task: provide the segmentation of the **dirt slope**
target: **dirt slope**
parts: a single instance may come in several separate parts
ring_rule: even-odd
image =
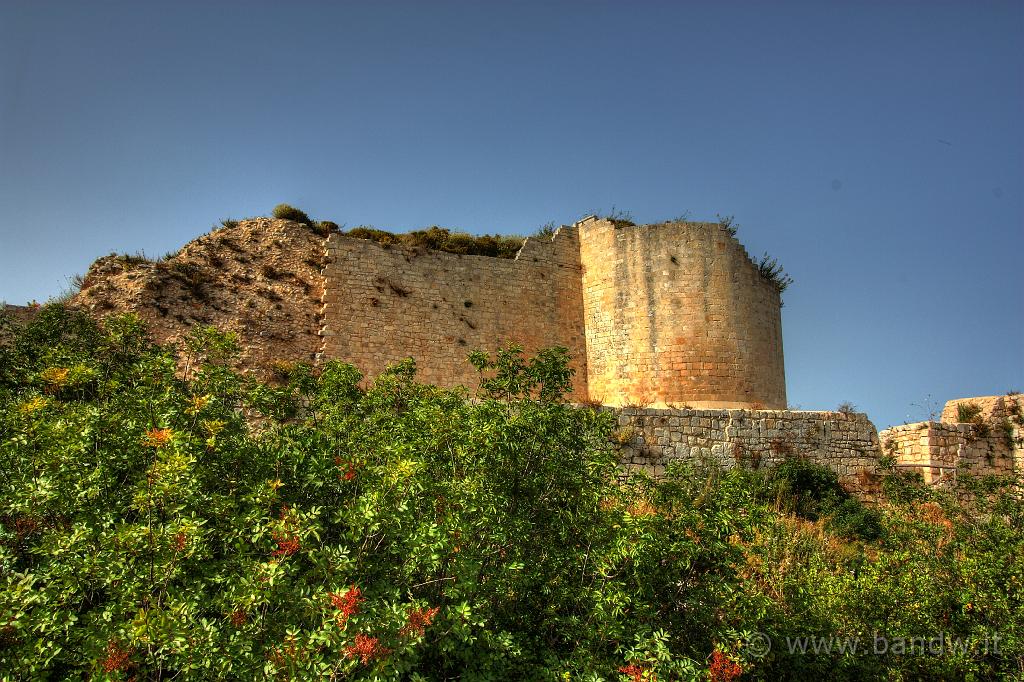
[[[156,341],[176,342],[197,324],[206,324],[237,333],[243,349],[242,365],[249,370],[268,371],[275,360],[311,361],[320,347],[319,318],[323,288],[322,274],[325,238],[303,224],[277,219],[255,218],[215,230],[186,244],[177,255],[157,262],[117,254],[100,258],[89,268],[81,290],[72,301],[99,316],[132,310],[148,323]]]

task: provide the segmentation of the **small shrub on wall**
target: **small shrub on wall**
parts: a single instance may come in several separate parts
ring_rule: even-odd
[[[287,204],[279,204],[273,208],[272,213],[273,217],[279,219],[287,220],[311,226],[315,226],[313,220],[304,212],[299,209]]]

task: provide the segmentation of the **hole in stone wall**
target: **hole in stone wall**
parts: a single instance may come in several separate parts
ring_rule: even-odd
[[[472,301],[467,300],[465,301],[464,302],[464,307],[468,308],[472,307],[473,304]]]

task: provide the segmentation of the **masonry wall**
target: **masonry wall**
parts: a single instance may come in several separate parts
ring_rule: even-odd
[[[940,422],[930,421],[901,425],[884,430],[880,435],[885,453],[896,456],[898,467],[920,473],[927,484],[952,483],[960,472],[968,472],[973,475],[1020,475],[1024,470],[1024,395],[992,396],[953,400],[946,403]],[[958,406],[970,403],[980,409],[975,422],[967,423],[958,421]]]
[[[588,359],[588,383],[591,398],[612,405],[785,408],[786,399],[779,292],[762,278],[740,243],[718,224],[673,223],[620,228],[606,220],[588,219],[578,224],[583,272],[583,303]]]
[[[963,446],[965,433],[970,430],[970,425],[964,425],[963,431],[954,424],[944,424],[936,422],[922,422],[891,427],[882,432],[881,437],[883,448],[886,453],[896,457],[899,468],[921,474],[925,483],[932,485],[954,479],[960,450]]]
[[[374,377],[389,365],[411,356],[416,359],[419,380],[443,386],[477,386],[478,376],[466,357],[473,348],[493,351],[512,341],[521,344],[528,353],[556,345],[568,347],[575,371],[573,398],[585,400],[587,379],[578,235],[574,227],[562,227],[551,240],[527,239],[516,260],[477,256],[467,256],[396,246],[384,247],[374,242],[333,234],[327,241],[322,338],[322,356],[351,362],[369,377]]]
[[[801,457],[828,467],[837,473],[843,487],[864,500],[878,500],[881,493],[879,437],[874,426],[865,415],[833,412],[724,410],[688,410],[641,408],[622,408],[617,411],[619,425],[616,437],[621,444],[620,457],[626,470],[642,469],[657,477],[675,460],[710,461],[727,468],[738,466],[753,468],[772,467],[789,457]]]

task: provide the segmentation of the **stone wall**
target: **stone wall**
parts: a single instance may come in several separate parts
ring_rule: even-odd
[[[569,348],[575,370],[574,397],[615,405],[782,408],[786,405],[779,292],[761,276],[741,245],[718,224],[672,223],[621,228],[606,220],[590,218],[561,229],[550,239],[527,239],[515,260],[451,254],[399,246],[387,246],[334,233],[328,240],[324,279],[322,356],[349,361],[372,378],[388,365],[410,356],[416,358],[422,380],[446,386],[477,384],[477,376],[465,357],[471,349],[493,350],[514,341],[530,352],[557,344]]]
[[[959,451],[964,441],[964,434],[957,425],[934,422],[922,422],[891,427],[880,434],[884,453],[897,457],[897,467],[921,474],[925,483],[932,485],[954,479]],[[964,425],[964,430],[969,430],[969,425]]]
[[[759,274],[743,247],[719,224],[680,222],[628,227],[593,218],[578,223],[583,271],[583,300],[588,358],[588,382],[591,398],[612,405],[786,408],[779,291]]]
[[[741,466],[752,468],[771,467],[790,457],[802,457],[836,471],[843,486],[863,500],[878,500],[881,493],[879,437],[874,426],[865,415],[834,412],[726,410],[720,409],[694,410],[678,409],[622,408],[616,411],[619,425],[615,438],[621,445],[621,460],[626,470],[643,469],[658,478],[673,460],[711,461],[726,468]]]
[[[954,481],[959,472],[968,472],[974,475],[1020,475],[1024,470],[1024,395],[1006,395],[952,400],[946,403],[940,422],[930,421],[891,427],[880,434],[884,451],[897,457],[897,467],[920,473],[928,484],[940,484]],[[977,407],[977,415],[969,422],[960,422],[960,406],[971,405]]]
[[[374,242],[333,233],[327,241],[321,356],[354,363],[369,378],[377,375],[389,365],[411,356],[417,361],[418,380],[443,386],[477,386],[478,376],[466,357],[474,349],[493,351],[512,341],[521,344],[528,353],[550,346],[568,347],[575,373],[573,396],[584,400],[587,396],[586,348],[584,336],[578,234],[574,227],[563,227],[550,239],[527,239],[515,260],[480,256],[466,256],[399,246],[384,247]]]

